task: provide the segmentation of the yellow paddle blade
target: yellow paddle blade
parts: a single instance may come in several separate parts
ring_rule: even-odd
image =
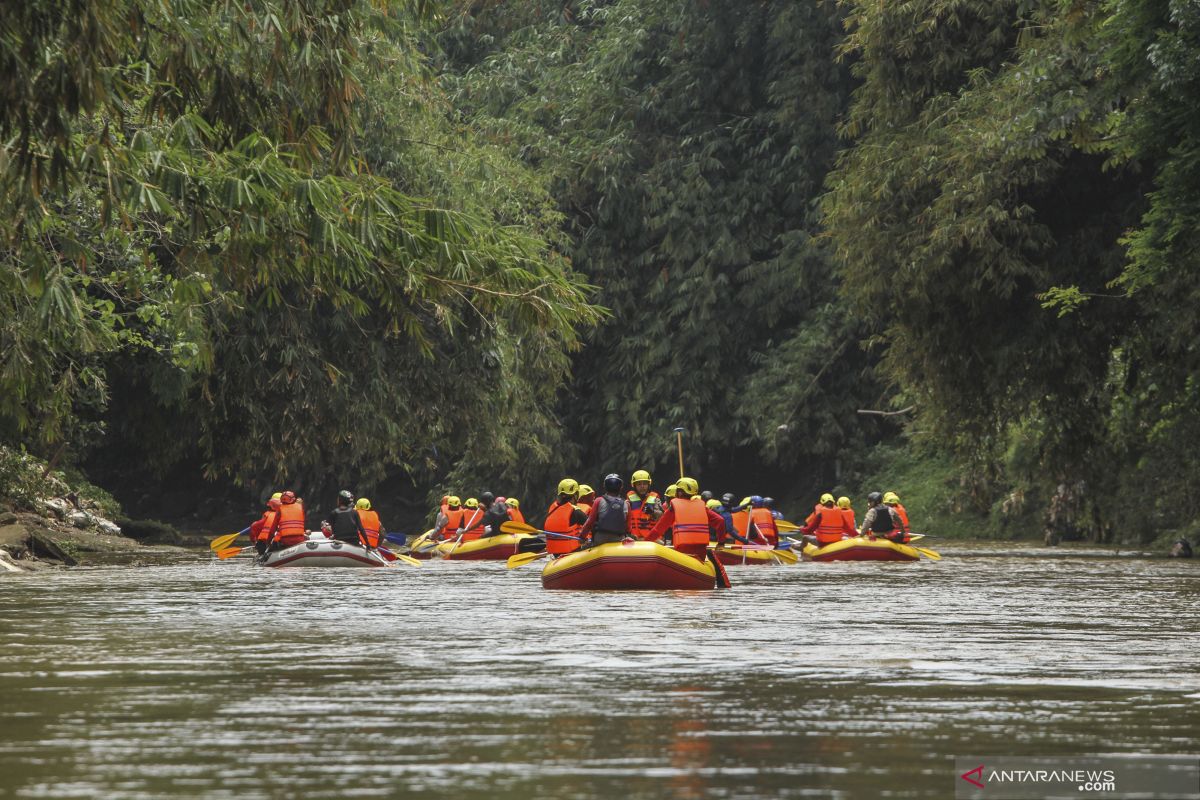
[[[507,559],[506,565],[508,569],[518,568],[548,555],[546,552],[528,552],[526,553],[519,553],[512,556]]]
[[[237,547],[227,548],[216,551],[216,554],[219,559],[224,560],[241,554],[245,548]]]
[[[396,558],[396,560],[415,566],[422,566],[422,562],[419,560],[403,554],[392,551],[392,553]]]
[[[915,547],[914,549],[934,561],[940,561],[941,558],[940,554],[933,550],[927,548]]]
[[[801,530],[803,526],[784,520],[776,520],[775,523],[778,530],[784,532],[792,532]]]
[[[799,560],[799,556],[795,553],[788,550],[773,550],[771,553],[773,557],[778,563],[785,564],[796,564]]]
[[[533,534],[538,533],[538,529],[523,523],[512,521],[507,521],[502,523],[500,527],[502,532],[509,534],[518,534],[522,533]]]
[[[231,546],[241,533],[238,532],[214,538],[210,543],[210,548],[215,551],[225,550]]]

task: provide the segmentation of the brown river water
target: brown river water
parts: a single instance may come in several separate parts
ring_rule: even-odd
[[[729,567],[733,590],[705,592],[547,592],[540,585],[540,563],[508,572],[502,563],[439,562],[385,570],[266,570],[244,560],[219,562],[197,557],[159,566],[82,568],[0,579],[0,797],[37,798],[566,798],[954,797],[955,755],[1197,754],[1200,750],[1200,616],[1200,563],[968,544],[940,545],[942,562]]]

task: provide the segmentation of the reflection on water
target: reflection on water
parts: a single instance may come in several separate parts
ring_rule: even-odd
[[[1195,653],[1200,564],[1108,557],[1028,558],[1024,552],[969,558],[948,557],[938,564],[836,564],[730,568],[735,588],[729,592],[545,593],[536,566],[507,572],[500,563],[434,562],[418,569],[266,571],[242,561],[83,569],[0,581],[0,796],[31,797],[341,797],[566,798],[945,797],[952,794],[954,754],[1195,753],[1200,674]]]

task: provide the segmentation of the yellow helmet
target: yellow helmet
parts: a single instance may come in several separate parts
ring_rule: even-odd
[[[665,496],[669,498],[673,498],[676,496],[677,488],[677,484],[670,484],[665,491]]]
[[[451,507],[456,507],[461,505],[461,499],[457,496],[449,496],[447,500],[447,505]]]
[[[717,509],[721,508],[721,502],[715,498],[707,500],[706,507],[709,509],[717,510]]]
[[[832,494],[828,493],[821,494],[820,501],[821,504],[834,504],[834,498]]]
[[[519,501],[515,498],[506,498],[506,504],[512,508],[519,509]]]
[[[851,502],[849,498],[844,496],[838,498],[837,503],[837,507],[844,509],[849,509],[851,506]]]
[[[596,494],[593,488],[586,484],[580,484],[578,488],[578,492],[581,497],[590,494]]]
[[[355,504],[355,508],[361,510],[371,510],[371,505],[370,501],[366,498],[359,498]]]
[[[640,469],[633,472],[630,483],[635,484],[642,481],[651,482],[651,477],[647,470]]]
[[[558,485],[558,494],[564,494],[573,495],[577,493],[579,489],[579,484],[574,479],[568,478],[563,478]]]
[[[681,477],[676,484],[678,490],[686,493],[689,495],[695,495],[699,494],[699,484],[695,479],[688,477]]]
[[[478,508],[479,504],[477,498],[469,498],[465,503],[465,508]]]
[[[271,497],[270,499],[275,500],[281,500],[282,496],[282,492],[275,492]]]
[[[748,496],[743,498],[739,504],[739,507],[748,507],[751,503],[751,498]]]
[[[899,503],[899,498],[897,494],[893,492],[889,491],[884,494],[882,501],[885,504],[893,505]]]

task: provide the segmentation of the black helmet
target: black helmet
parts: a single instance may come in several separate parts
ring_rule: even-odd
[[[713,494],[710,490],[706,490],[702,492],[700,496],[702,500],[706,503],[713,498]]]
[[[606,492],[616,495],[621,491],[624,485],[622,478],[617,473],[610,473],[604,477],[603,483],[603,487]]]
[[[879,505],[882,501],[882,494],[879,492],[872,492],[867,495],[867,500],[869,504],[874,505]]]
[[[495,497],[490,491],[485,491],[479,494],[478,501],[481,506],[489,506],[493,504]]]
[[[720,499],[723,505],[728,506],[732,506],[736,500],[735,496],[731,493],[724,493]]]
[[[339,503],[352,504],[354,500],[354,495],[348,490],[341,490],[338,494],[338,499]]]
[[[773,509],[775,505],[775,499],[771,497],[763,497],[763,506],[769,509]]]

